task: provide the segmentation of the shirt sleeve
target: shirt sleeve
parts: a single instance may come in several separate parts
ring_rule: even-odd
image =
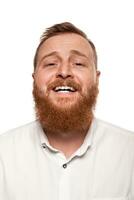
[[[133,169],[132,178],[131,191],[131,199],[133,200],[134,198],[134,166],[133,164]]]
[[[0,200],[4,200],[8,199],[7,196],[7,195],[4,189],[5,188],[4,185],[4,176],[3,165],[0,157]],[[5,196],[5,194],[6,194],[6,195]]]
[[[3,192],[3,173],[1,160],[0,158],[0,200],[2,196],[1,196]]]

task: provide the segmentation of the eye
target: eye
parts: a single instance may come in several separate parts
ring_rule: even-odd
[[[49,63],[46,65],[50,66],[55,65],[55,63]]]
[[[54,66],[58,63],[47,63],[43,66]]]
[[[81,67],[82,63],[75,63],[76,65],[80,65]]]
[[[78,66],[85,66],[84,63],[78,62],[76,62],[75,65]]]

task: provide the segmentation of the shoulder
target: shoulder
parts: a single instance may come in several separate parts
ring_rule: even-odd
[[[7,138],[5,139],[19,136],[22,136],[25,132],[25,136],[27,134],[39,126],[39,125],[38,121],[34,121],[26,124],[13,129],[9,130],[6,132],[0,135],[0,139],[1,139],[4,138],[2,139]]]
[[[103,131],[107,131],[111,134],[117,134],[115,135],[120,134],[118,135],[126,137],[130,137],[134,138],[134,132],[120,127],[111,123],[101,120],[96,118],[96,123],[99,129],[102,129]]]
[[[34,138],[36,138],[38,134],[36,133],[39,132],[40,126],[39,122],[38,121],[34,121],[32,122],[19,127],[15,128],[4,133],[0,135],[0,153],[3,147],[3,149],[8,148],[12,148],[12,146],[15,147],[15,146],[24,145],[24,146],[28,143],[34,140]]]
[[[99,119],[95,119],[96,129],[96,136],[97,140],[102,140],[108,143],[115,146],[117,145],[118,147],[121,146],[123,147],[124,146],[131,148],[134,150],[134,132],[130,131],[115,125],[105,121]]]

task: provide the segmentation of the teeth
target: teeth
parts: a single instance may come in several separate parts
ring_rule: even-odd
[[[59,86],[54,89],[56,92],[61,91],[69,91],[74,92],[76,90],[72,87],[66,86]]]

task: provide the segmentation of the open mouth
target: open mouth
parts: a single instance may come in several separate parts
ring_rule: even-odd
[[[72,93],[77,91],[74,87],[66,86],[58,86],[54,88],[53,91],[59,93]]]

